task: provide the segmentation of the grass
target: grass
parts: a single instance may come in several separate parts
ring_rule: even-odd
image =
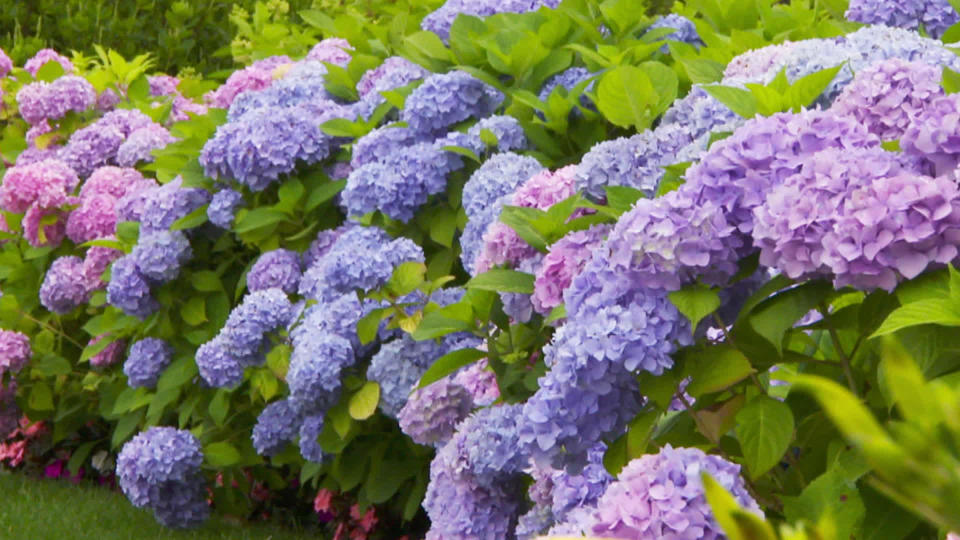
[[[223,519],[215,514],[204,527],[187,531],[176,531],[164,528],[156,523],[151,512],[133,507],[121,493],[104,488],[75,486],[67,482],[37,479],[21,474],[0,472],[0,540],[71,540],[75,539],[108,540],[160,539],[181,540],[289,540],[316,537],[316,533],[298,533],[293,530],[265,524],[238,524]]]

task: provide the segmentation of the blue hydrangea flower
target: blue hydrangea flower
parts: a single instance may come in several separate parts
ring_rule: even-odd
[[[141,226],[141,234],[147,234],[151,231],[166,231],[176,221],[210,201],[210,193],[202,188],[182,188],[182,178],[178,176],[170,182],[160,187],[147,190],[143,197],[143,209],[140,216]]]
[[[323,463],[325,456],[323,450],[317,439],[323,431],[324,423],[324,414],[308,415],[303,421],[299,430],[299,443],[301,456],[306,460],[315,463]]]
[[[659,17],[648,27],[648,31],[661,28],[669,28],[675,31],[659,39],[684,42],[693,45],[698,45],[702,44],[693,22],[684,16],[673,13]],[[660,50],[666,54],[669,50],[666,46]]]
[[[118,148],[116,160],[117,164],[123,167],[132,167],[141,162],[152,162],[154,159],[151,151],[163,148],[176,140],[168,130],[158,124],[152,124],[134,131],[130,135]]]
[[[129,315],[138,317],[142,319],[159,309],[159,305],[151,295],[149,284],[145,276],[140,273],[132,256],[126,255],[115,261],[112,266],[110,281],[107,286],[107,302],[112,305],[121,309]]]
[[[197,350],[195,360],[202,378],[212,387],[229,388],[237,386],[243,379],[244,366],[233,355],[229,350],[225,339],[221,334],[201,345]]]
[[[371,131],[357,140],[352,149],[351,165],[355,170],[369,163],[383,163],[396,153],[402,153],[415,144],[428,141],[429,137],[424,136],[411,129],[404,127],[382,126]]]
[[[497,139],[495,150],[499,152],[507,152],[523,150],[529,146],[523,129],[518,120],[511,116],[495,115],[482,119],[468,129],[467,135],[479,139],[485,130],[489,130]],[[485,143],[480,149],[486,149]],[[485,152],[475,152],[479,155]]]
[[[167,427],[151,427],[126,443],[117,457],[116,473],[121,489],[134,506],[153,509],[156,516],[163,524],[173,527],[187,527],[199,525],[208,517],[209,507],[206,501],[204,483],[200,468],[204,458],[199,441],[188,431]]]
[[[86,302],[90,294],[84,277],[83,260],[75,256],[64,256],[58,258],[52,263],[45,276],[39,291],[40,302],[47,310],[60,314],[68,313],[81,304]]]
[[[501,92],[463,71],[455,71],[445,74],[435,74],[428,77],[421,86],[408,96],[400,117],[417,133],[438,135],[454,124],[472,117],[483,118],[493,113],[500,105],[505,97]]]
[[[247,286],[250,291],[255,291],[272,288],[278,288],[289,294],[295,293],[298,289],[301,273],[299,254],[289,250],[279,249],[262,254],[247,274]]]
[[[309,411],[323,411],[336,402],[341,385],[340,376],[343,369],[353,364],[355,360],[353,348],[348,340],[328,332],[316,331],[301,333],[295,341],[287,377],[291,398],[296,402],[297,406]]]
[[[252,441],[257,453],[263,456],[273,456],[280,452],[286,444],[293,441],[298,434],[302,420],[302,416],[299,410],[290,399],[283,399],[270,404],[265,407],[258,417],[251,436]]]
[[[189,241],[183,231],[161,231],[153,231],[141,236],[130,255],[134,260],[140,273],[149,280],[162,283],[169,282],[176,278],[179,273],[181,266],[191,258],[192,252]]]
[[[209,206],[207,210],[207,215],[210,222],[219,227],[225,229],[229,229],[232,227],[234,218],[238,209],[246,205],[241,193],[233,189],[225,188],[215,193],[212,198]]]
[[[155,338],[145,338],[134,343],[131,347],[127,358],[124,363],[123,370],[128,379],[128,385],[135,388],[139,387],[154,388],[163,370],[170,364],[173,351],[171,347],[163,340]]]
[[[429,75],[429,71],[422,67],[402,57],[393,56],[388,58],[379,66],[366,72],[357,84],[356,88],[361,99],[366,99],[368,95],[374,95],[408,85]]]
[[[248,293],[240,304],[230,313],[221,332],[227,347],[235,358],[244,363],[253,365],[262,361],[262,348],[265,343],[267,333],[286,327],[294,314],[293,307],[287,296],[281,289],[272,288]]]
[[[456,17],[461,13],[474,16],[485,17],[499,13],[522,13],[536,10],[543,6],[556,9],[560,0],[447,0],[441,7],[426,16],[421,23],[421,28],[436,33],[445,43],[449,37],[450,30]]]
[[[948,0],[851,0],[844,16],[849,20],[869,24],[879,24],[912,30],[916,30],[921,23],[929,35],[938,38],[943,34],[945,30],[960,20]]]

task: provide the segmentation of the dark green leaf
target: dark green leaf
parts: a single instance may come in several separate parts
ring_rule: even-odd
[[[751,478],[755,479],[765,473],[780,461],[793,439],[794,419],[790,408],[782,402],[764,395],[760,395],[749,402],[736,416],[736,432]]]
[[[706,316],[713,312],[719,307],[721,302],[718,292],[706,286],[698,284],[694,284],[686,287],[678,291],[670,292],[668,296],[670,300],[677,308],[691,323],[691,330],[694,331],[701,320]]]
[[[486,352],[476,349],[461,349],[446,354],[435,361],[421,377],[419,382],[417,388],[422,388],[444,377],[453,373],[459,369],[476,361],[487,356]]]

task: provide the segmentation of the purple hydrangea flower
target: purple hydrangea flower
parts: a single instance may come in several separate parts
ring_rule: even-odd
[[[499,152],[507,152],[525,150],[528,145],[527,139],[523,129],[519,122],[511,116],[495,115],[482,119],[468,129],[467,135],[482,141],[481,137],[484,131],[489,131],[496,137],[497,143],[494,148]],[[483,144],[480,151],[474,153],[483,154],[487,145]]]
[[[207,175],[216,178],[226,177],[235,179],[255,191],[261,191],[279,179],[280,175],[291,173],[300,161],[307,164],[320,161],[327,157],[332,149],[333,138],[321,131],[319,125],[332,118],[345,116],[344,107],[328,100],[322,115],[313,114],[299,106],[286,108],[278,107],[263,107],[252,110],[236,120],[220,126],[214,136],[204,146],[200,159]]]
[[[61,118],[71,111],[79,113],[84,112],[95,104],[97,97],[94,87],[84,78],[72,75],[68,75],[59,78],[51,83],[39,82],[28,84],[19,90],[16,97],[19,111],[22,117],[32,126],[47,120],[53,120]]]
[[[399,339],[384,344],[371,360],[367,373],[368,380],[379,382],[381,390],[380,409],[388,416],[396,418],[419,379],[431,364],[450,350],[446,342],[440,343],[432,340],[416,341],[405,335]]]
[[[430,139],[408,128],[402,127],[382,126],[371,131],[358,139],[353,146],[350,164],[354,170],[370,163],[385,163],[395,154],[406,152],[408,148],[418,143],[426,142]]]
[[[604,238],[611,229],[609,225],[596,225],[587,230],[570,233],[550,246],[548,254],[544,258],[536,273],[533,298],[533,307],[541,314],[546,314],[563,302],[562,294],[591,257],[592,250],[603,242]]]
[[[302,332],[295,341],[287,377],[291,397],[298,406],[306,410],[316,410],[323,411],[336,402],[341,385],[340,376],[343,369],[355,361],[354,352],[349,340],[329,332],[320,331]]]
[[[118,200],[131,192],[155,185],[152,180],[145,179],[140,172],[132,168],[122,168],[110,166],[106,166],[97,169],[84,181],[78,197],[82,200],[99,195],[105,195]]]
[[[24,69],[29,72],[35,77],[40,69],[50,61],[54,61],[61,64],[65,73],[73,73],[74,67],[72,63],[69,59],[52,49],[46,48],[39,51],[32,57],[25,62]]]
[[[268,87],[274,80],[273,73],[275,68],[283,64],[293,63],[288,56],[274,56],[256,62],[246,68],[236,71],[217,89],[208,93],[205,98],[208,104],[213,107],[228,109],[238,95],[246,91],[259,90]]]
[[[116,260],[112,266],[110,282],[107,286],[107,302],[123,310],[126,314],[144,319],[158,309],[159,305],[151,295],[149,285],[145,277],[140,272],[133,257],[126,255]]]
[[[498,0],[494,1],[488,0],[447,0],[441,7],[426,16],[421,23],[421,28],[436,33],[445,43],[449,37],[450,30],[457,15],[462,14],[485,17],[499,13],[522,13],[536,10],[543,6],[551,8],[555,8],[561,3],[557,0]]]
[[[9,56],[0,48],[0,77],[4,77],[14,68],[13,63]]]
[[[237,386],[243,379],[244,366],[236,359],[228,349],[226,340],[221,334],[201,345],[196,351],[195,360],[201,376],[209,386],[221,388],[229,388]]]
[[[323,463],[325,456],[323,450],[317,439],[323,431],[324,421],[324,414],[314,414],[305,417],[299,429],[299,443],[301,456],[307,461],[315,463]]]
[[[893,27],[916,30],[921,23],[927,32],[934,37],[940,37],[945,30],[960,20],[948,0],[851,0],[845,15],[848,20],[868,24],[881,24]]]
[[[543,85],[538,95],[539,100],[546,102],[549,97],[556,88],[561,87],[569,92],[582,82],[595,76],[596,74],[582,67],[571,67],[549,78]],[[580,99],[580,103],[585,107],[591,106],[591,100],[584,94]],[[585,88],[590,90],[593,86],[592,82]]]
[[[474,403],[479,406],[489,406],[500,397],[500,393],[495,373],[490,369],[486,359],[482,359],[459,370],[453,377],[453,382],[468,390]],[[477,348],[482,347],[478,344]]]
[[[894,58],[877,63],[857,73],[852,81],[841,93],[835,101],[830,110],[839,115],[849,115],[865,125],[870,132],[885,140],[894,140],[902,137],[911,123],[921,116],[927,105],[936,97],[944,95],[940,83],[942,69],[920,62],[909,62]]]
[[[701,473],[710,474],[719,484],[732,493],[740,504],[755,513],[762,516],[761,510],[747,491],[745,483],[740,474],[740,467],[717,456],[708,455],[695,448],[672,448],[668,443],[656,454],[642,456],[629,462],[599,500],[591,518],[592,523],[588,533],[613,538],[633,538],[646,535],[658,538],[678,537],[722,538],[723,534],[706,500],[701,480]]]
[[[207,215],[210,222],[219,227],[225,229],[229,229],[232,227],[234,218],[238,209],[246,205],[241,193],[235,189],[225,188],[213,194],[211,201],[207,210]]]
[[[413,82],[424,78],[429,75],[429,71],[400,56],[393,56],[386,59],[379,66],[364,73],[356,87],[359,96],[364,100],[369,95],[377,96],[381,92],[405,86]]]
[[[924,104],[924,110],[912,121],[903,134],[901,141],[901,147],[906,155],[918,157],[931,168],[935,175],[952,173],[960,162],[960,131],[957,127],[957,123],[960,118],[960,95],[952,94],[935,97]]]
[[[122,251],[101,246],[93,246],[88,249],[83,262],[83,273],[87,290],[92,292],[106,287],[106,283],[102,280],[102,276],[112,262],[123,255]]]
[[[131,254],[141,274],[149,280],[160,283],[169,282],[176,278],[182,265],[192,257],[192,252],[189,241],[183,231],[164,231],[153,231],[140,237]]]
[[[166,231],[177,220],[209,202],[211,196],[209,192],[200,188],[182,188],[182,178],[178,177],[160,187],[148,190],[143,196],[143,209],[140,215],[141,227],[141,236],[154,231]],[[135,193],[134,198],[139,198]]]
[[[20,332],[7,330],[0,330],[0,377],[6,372],[14,373],[20,371],[25,365],[32,355],[32,351],[29,338]]]
[[[165,128],[157,124],[152,124],[146,127],[135,130],[130,135],[118,148],[116,161],[119,166],[132,167],[141,162],[153,162],[152,151],[163,148],[177,139]]]
[[[544,210],[557,203],[574,195],[574,178],[577,166],[568,166],[554,171],[545,170],[529,178],[510,196],[507,204]],[[490,225],[483,236],[483,249],[476,257],[475,272],[481,273],[495,266],[506,263],[517,263],[534,255],[537,251],[524,241],[519,236],[510,226],[498,221]]]
[[[206,501],[204,482],[200,471],[203,455],[199,441],[188,431],[167,427],[151,427],[126,443],[117,458],[117,475],[121,489],[127,497],[136,507],[153,509],[156,516],[165,526],[184,528],[199,525],[208,517],[209,507]]]
[[[465,388],[446,377],[424,388],[415,390],[406,402],[397,415],[401,430],[419,444],[437,446],[445,444],[451,437],[457,424],[467,417],[473,406],[472,396]]]
[[[45,276],[39,291],[40,302],[47,310],[60,314],[66,314],[88,300],[89,294],[83,272],[83,260],[75,256],[64,256],[58,258],[52,263]]]
[[[344,68],[352,59],[350,52],[353,48],[346,39],[339,38],[328,38],[319,42],[313,46],[306,56],[306,60],[331,63]]]
[[[59,157],[73,168],[81,176],[87,176],[98,167],[115,163],[119,148],[131,133],[154,123],[150,118],[139,111],[132,109],[128,110],[116,110],[109,112],[92,124],[74,132],[64,147],[59,151]]]
[[[293,306],[284,292],[276,288],[248,292],[243,300],[230,314],[221,332],[226,346],[235,359],[249,365],[259,364],[263,359],[262,350],[268,333],[286,327],[294,314]]]
[[[458,70],[448,73],[431,75],[416,89],[408,96],[401,114],[401,120],[405,121],[416,132],[426,134],[440,134],[452,125],[472,117],[484,118],[494,112],[505,98],[501,92],[467,73]]]
[[[153,338],[145,338],[134,343],[131,347],[127,358],[124,363],[123,370],[128,379],[128,386],[133,387],[154,388],[162,372],[171,362],[173,350],[164,340]]]
[[[90,357],[89,361],[92,368],[96,369],[100,369],[108,367],[120,361],[127,344],[126,340],[113,340],[97,353]],[[108,338],[108,334],[103,334],[95,337],[88,342],[88,347],[93,346],[103,340]]]
[[[324,257],[336,243],[341,234],[345,231],[357,225],[348,223],[335,229],[331,229],[320,231],[312,242],[307,250],[303,253],[303,265],[306,269],[312,267],[316,262]]]
[[[301,274],[300,255],[290,250],[278,249],[265,253],[260,256],[247,275],[247,286],[250,292],[277,287],[289,294],[297,292]]]
[[[252,431],[251,439],[258,454],[265,456],[272,456],[278,453],[290,442],[296,438],[303,420],[301,412],[296,408],[290,399],[282,399],[266,406],[260,414]]]

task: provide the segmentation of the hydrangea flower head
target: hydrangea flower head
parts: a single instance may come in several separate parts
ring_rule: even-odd
[[[328,38],[319,42],[313,46],[306,56],[306,60],[331,63],[344,68],[352,59],[350,52],[353,48],[346,39],[339,38]]]
[[[208,219],[215,225],[224,229],[228,229],[232,227],[234,218],[237,210],[246,204],[241,193],[234,189],[226,188],[218,191],[213,195],[209,206],[207,210]]]
[[[960,96],[952,94],[935,97],[925,104],[924,109],[907,127],[901,139],[901,146],[905,154],[918,157],[928,164],[935,175],[947,174],[953,171],[960,162],[960,131],[956,126],[960,116]]]
[[[5,372],[15,373],[21,370],[32,355],[32,351],[29,338],[20,332],[7,330],[0,330],[0,377]]]
[[[35,77],[40,69],[49,62],[53,61],[59,63],[63,68],[64,72],[69,74],[74,72],[74,67],[72,63],[69,59],[52,49],[46,48],[40,50],[32,57],[25,62],[24,69],[29,72]]]
[[[401,430],[417,443],[425,445],[441,446],[449,440],[459,422],[466,418],[473,406],[472,396],[467,390],[447,377],[423,388],[415,390],[400,410],[397,416]]]
[[[124,363],[123,370],[128,379],[128,386],[133,387],[139,387],[154,388],[163,370],[170,364],[173,352],[171,347],[163,340],[156,338],[145,338],[134,343],[131,347],[127,358]]]
[[[414,131],[427,134],[439,134],[452,125],[472,117],[483,118],[493,113],[500,105],[505,97],[501,92],[463,71],[454,71],[446,74],[435,74],[428,77],[421,86],[408,96],[401,114],[401,120],[405,121]]]
[[[236,387],[243,379],[244,366],[232,354],[228,348],[226,340],[221,334],[201,345],[196,351],[195,360],[202,378],[212,387],[225,388]]]
[[[916,30],[921,23],[928,33],[935,38],[941,36],[947,28],[958,22],[960,18],[947,0],[916,0],[906,1],[884,0],[851,0],[844,16],[849,20],[869,24],[881,24],[905,29]]]
[[[209,202],[211,196],[209,192],[200,188],[182,188],[182,178],[178,177],[160,187],[146,190],[143,196],[143,209],[140,215],[141,229],[141,236],[154,231],[167,231],[174,222],[200,207]],[[137,200],[138,195],[134,193],[132,197]]]
[[[590,258],[593,249],[601,244],[611,227],[605,225],[596,225],[587,230],[570,233],[550,246],[548,254],[544,258],[536,273],[532,300],[535,309],[542,314],[548,313],[563,302],[562,294]]]
[[[263,254],[257,260],[247,275],[247,286],[250,291],[255,291],[277,287],[290,294],[296,293],[301,275],[300,255],[290,250],[278,249]]]
[[[110,281],[107,287],[107,302],[121,309],[127,314],[143,319],[158,309],[159,305],[151,295],[149,284],[145,276],[140,273],[133,256],[127,255],[118,259],[113,263]]]
[[[118,165],[125,167],[132,167],[141,162],[153,162],[152,151],[163,148],[177,139],[168,130],[158,124],[153,124],[133,131],[118,149],[116,161]]]
[[[284,56],[274,56],[256,62],[246,68],[236,71],[228,78],[224,84],[215,90],[208,93],[205,98],[208,104],[213,107],[228,109],[236,97],[243,92],[264,89],[274,81],[273,70],[282,64],[292,63],[291,58]]]
[[[302,420],[302,415],[290,399],[283,399],[272,403],[266,406],[258,417],[251,436],[254,447],[259,455],[272,456],[280,452],[286,444],[293,441],[298,434]]]
[[[41,285],[39,293],[41,304],[50,311],[64,315],[88,300],[89,294],[84,277],[83,266],[83,260],[75,256],[63,256],[54,260],[47,272]]]
[[[91,367],[98,369],[108,367],[120,361],[127,344],[126,340],[116,340],[112,341],[89,359]],[[93,346],[107,338],[106,334],[95,337],[89,341],[88,347]]]
[[[424,78],[429,75],[428,71],[420,66],[400,56],[393,56],[384,60],[381,65],[364,73],[356,87],[359,96],[363,99],[370,95],[377,95],[382,92],[405,86],[413,82]]]
[[[7,170],[0,185],[0,208],[12,213],[24,213],[32,206],[43,208],[55,207],[65,203],[69,194],[80,183],[77,174],[63,161],[50,159],[36,162],[28,165],[16,166]]]
[[[192,252],[189,241],[183,231],[168,231],[161,230],[150,232],[140,237],[131,254],[140,273],[149,280],[161,283],[172,281],[179,273],[181,266],[191,258]]]
[[[0,77],[4,77],[14,68],[13,63],[9,56],[0,48]]]

